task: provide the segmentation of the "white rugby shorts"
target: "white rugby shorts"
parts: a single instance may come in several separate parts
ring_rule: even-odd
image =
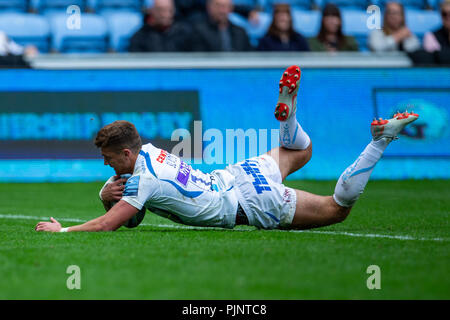
[[[260,156],[251,158],[227,167],[227,170],[231,172],[235,177],[235,184],[234,188],[239,202],[247,216],[250,225],[263,229],[272,229],[289,227],[292,223],[296,207],[296,194],[294,189],[287,187],[282,184],[282,177],[277,162],[270,156],[265,154]]]

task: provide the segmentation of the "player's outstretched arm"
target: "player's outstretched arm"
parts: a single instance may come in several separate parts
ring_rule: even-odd
[[[90,232],[111,231],[115,231],[138,212],[136,208],[126,202],[121,200],[104,215],[80,225],[72,226],[68,228],[62,228],[61,224],[55,219],[51,218],[51,222],[39,222],[35,228],[36,231],[59,232],[74,232],[85,231]]]

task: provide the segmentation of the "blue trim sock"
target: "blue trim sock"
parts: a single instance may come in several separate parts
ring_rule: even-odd
[[[280,144],[287,149],[302,150],[306,149],[310,143],[310,139],[308,135],[302,128],[298,122],[296,118],[295,114],[285,121],[280,121]]]
[[[340,177],[336,185],[333,197],[337,204],[344,207],[352,207],[359,197],[363,192],[373,170],[380,159],[389,142],[385,137],[377,141],[372,140],[352,165],[348,167]]]

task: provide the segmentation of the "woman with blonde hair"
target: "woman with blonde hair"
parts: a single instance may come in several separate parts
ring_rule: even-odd
[[[309,51],[309,47],[305,38],[299,33],[294,30],[293,27],[292,17],[290,7],[288,4],[278,4],[274,6],[273,15],[273,19],[266,35],[260,39],[258,46],[258,50],[265,51]]]
[[[397,2],[388,2],[386,5],[383,22],[383,30],[376,29],[370,34],[368,44],[370,49],[377,52],[390,51],[398,51],[413,52],[420,49],[420,41],[409,29],[406,25],[405,18],[405,13],[403,5]]]

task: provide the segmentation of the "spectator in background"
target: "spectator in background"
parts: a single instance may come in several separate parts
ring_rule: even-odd
[[[184,20],[189,23],[195,22],[199,20],[207,18],[206,11],[206,0],[175,0],[176,12],[176,20]],[[258,5],[254,7],[252,6],[242,4],[240,5],[233,5],[234,10],[233,11],[248,19],[249,23],[258,23],[259,13],[262,9]]]
[[[273,11],[273,19],[266,35],[260,39],[258,46],[258,50],[265,51],[309,51],[309,47],[307,41],[301,34],[294,31],[290,6],[287,4],[275,4]]]
[[[322,16],[321,27],[317,37],[309,39],[309,45],[312,51],[328,51],[332,52],[337,51],[359,51],[358,45],[354,37],[344,35],[342,31],[342,20],[340,11],[338,7],[332,3],[328,3],[323,9]]]
[[[23,58],[33,58],[39,53],[37,48],[34,46],[28,46],[24,47],[18,44],[8,37],[4,31],[0,31],[0,68],[30,68],[29,63]]]
[[[438,63],[441,62],[450,63],[450,0],[446,0],[441,3],[440,8],[443,26],[439,29],[433,32],[429,32],[425,34],[423,46],[425,51],[432,53],[436,53]]]
[[[14,56],[24,55],[28,57],[33,57],[37,55],[38,53],[38,49],[34,46],[31,45],[29,46],[24,47],[18,44],[8,37],[5,32],[1,31],[0,32],[0,56],[16,55]]]
[[[207,0],[207,18],[194,24],[191,42],[191,50],[196,51],[248,51],[252,49],[246,31],[242,28],[233,24],[228,20],[228,16],[233,10],[232,0]]]
[[[406,27],[404,8],[402,4],[395,2],[388,2],[386,5],[383,22],[383,30],[376,29],[369,35],[368,44],[370,49],[377,52],[390,51],[398,51],[413,52],[420,49],[420,40]]]
[[[206,0],[175,0],[176,12],[176,20],[180,21],[182,20],[188,23],[194,22],[202,19],[206,18]]]
[[[132,37],[130,40],[129,52],[167,52],[186,51],[188,48],[188,44],[190,32],[188,26],[180,22],[174,22],[175,8],[173,0],[155,0],[153,6],[144,17],[144,24]]]

